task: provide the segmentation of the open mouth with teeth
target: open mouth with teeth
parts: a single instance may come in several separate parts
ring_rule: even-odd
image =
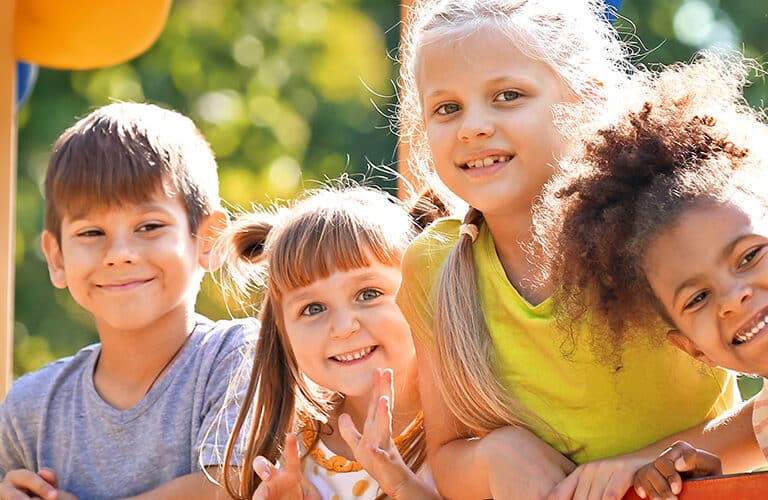
[[[510,161],[512,157],[510,156],[490,156],[485,158],[480,159],[472,160],[461,166],[461,168],[465,169],[469,169],[487,167],[499,163],[505,163]]]
[[[748,324],[747,327],[736,334],[732,340],[732,344],[737,345],[743,344],[749,342],[759,334],[763,332],[764,328],[768,325],[768,314],[764,313],[752,324],[751,329]]]
[[[345,353],[333,356],[330,359],[340,363],[350,363],[354,362],[359,361],[368,357],[377,350],[378,346],[373,345],[358,350]]]

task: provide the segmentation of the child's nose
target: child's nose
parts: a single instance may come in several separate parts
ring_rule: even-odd
[[[103,261],[104,265],[111,266],[128,263],[133,263],[136,261],[137,257],[135,250],[128,239],[124,237],[117,236],[109,238]]]
[[[331,328],[331,337],[335,339],[344,339],[352,336],[359,332],[360,328],[360,324],[356,315],[346,311],[337,311],[333,316]]]
[[[478,137],[489,137],[494,134],[495,128],[492,121],[485,111],[468,107],[464,109],[464,114],[458,134],[459,138],[462,142],[467,142]]]
[[[746,284],[737,284],[724,296],[721,302],[719,314],[721,318],[725,318],[732,313],[736,312],[746,304],[752,298],[753,292],[752,287]]]

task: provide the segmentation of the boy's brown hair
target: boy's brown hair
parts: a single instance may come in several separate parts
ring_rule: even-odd
[[[180,195],[187,210],[191,232],[195,234],[202,220],[220,206],[217,165],[211,148],[191,119],[179,113],[152,104],[136,103],[114,103],[96,109],[62,133],[54,144],[45,180],[45,227],[60,243],[62,219],[66,216],[80,213],[89,207],[98,206],[107,208],[129,203],[144,203],[160,190],[171,196]]]

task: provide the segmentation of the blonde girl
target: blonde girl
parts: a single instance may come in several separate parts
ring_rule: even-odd
[[[326,188],[310,192],[286,208],[258,210],[240,216],[223,236],[230,281],[245,305],[254,300],[253,292],[263,297],[258,310],[261,328],[248,388],[229,443],[225,463],[229,463],[238,442],[245,440],[245,467],[239,472],[231,467],[225,474],[225,489],[233,498],[378,498],[385,495],[395,498],[436,498],[433,487],[421,477],[425,454],[421,407],[416,386],[416,363],[410,330],[394,300],[401,281],[400,264],[404,250],[420,226],[430,221],[442,206],[429,204],[430,196],[424,196],[409,214],[398,201],[372,188]],[[274,465],[284,451],[280,469]]]
[[[525,497],[620,498],[631,485],[633,471],[664,447],[666,436],[691,428],[692,440],[701,433],[701,424],[735,405],[734,379],[722,370],[707,368],[672,348],[654,349],[626,338],[606,349],[607,340],[581,325],[570,335],[557,328],[550,287],[534,287],[532,279],[543,256],[527,256],[532,230],[532,206],[571,145],[555,126],[555,117],[565,106],[583,105],[583,120],[588,120],[596,107],[611,105],[630,72],[615,31],[604,20],[602,2],[586,0],[426,0],[417,3],[410,18],[401,60],[402,91],[401,128],[414,156],[412,164],[436,189],[440,185],[470,205],[463,220],[439,220],[412,243],[403,260],[403,284],[397,299],[414,332],[430,465],[440,493],[451,498]],[[605,458],[632,452],[656,442],[654,447],[620,460]],[[744,464],[724,455],[725,468]],[[675,383],[670,385],[667,374],[675,371]]]
[[[764,186],[768,156],[765,142],[768,132],[764,119],[745,104],[741,91],[746,78],[746,64],[739,58],[720,58],[709,55],[691,64],[677,64],[658,74],[640,74],[625,93],[625,105],[618,116],[598,130],[584,128],[584,151],[563,164],[560,172],[548,186],[536,216],[540,245],[549,255],[547,272],[558,285],[562,304],[569,309],[591,309],[606,338],[623,335],[627,325],[647,335],[662,331],[675,346],[705,364],[768,377],[768,351],[766,317],[768,306],[768,232]],[[681,491],[681,474],[718,472],[716,459],[680,442],[635,475],[635,488],[641,497],[670,498]],[[753,418],[755,425],[736,425],[741,437],[727,453],[754,453],[758,441],[767,452],[765,392],[739,411]],[[740,421],[736,418],[708,431],[714,435],[729,431]],[[590,295],[575,293],[585,285],[596,292]],[[671,371],[665,375],[673,382],[677,374]]]

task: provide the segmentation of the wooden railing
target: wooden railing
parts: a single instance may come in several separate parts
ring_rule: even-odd
[[[725,475],[684,481],[682,491],[678,496],[678,500],[763,500],[768,499],[768,472],[749,473]],[[641,500],[632,489],[624,498],[624,500]]]

